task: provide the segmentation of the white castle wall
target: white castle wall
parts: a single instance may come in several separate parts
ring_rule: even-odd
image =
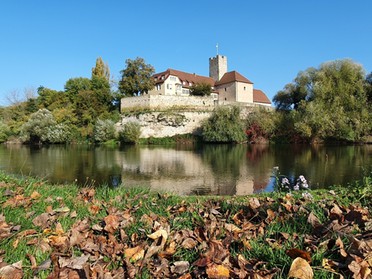
[[[121,98],[121,112],[135,110],[140,108],[161,109],[173,107],[190,107],[200,109],[204,108],[207,109],[213,109],[215,106],[215,99],[211,96],[200,97],[198,96],[186,96],[152,95],[146,95],[142,96]]]

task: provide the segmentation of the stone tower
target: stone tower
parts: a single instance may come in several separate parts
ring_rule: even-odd
[[[226,56],[218,55],[218,53],[215,57],[209,58],[209,76],[215,80],[215,81],[219,81],[222,77],[227,71],[227,58]]]

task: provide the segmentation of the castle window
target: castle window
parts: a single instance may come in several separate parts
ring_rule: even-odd
[[[161,90],[161,85],[159,84],[156,85],[156,90]]]
[[[244,90],[245,92],[246,88],[244,85]]]
[[[227,91],[226,87],[225,89],[224,87],[225,93]]]

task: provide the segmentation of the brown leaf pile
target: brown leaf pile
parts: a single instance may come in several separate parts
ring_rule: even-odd
[[[289,196],[276,200],[269,198],[248,198],[246,202],[237,206],[237,210],[222,209],[222,200],[208,200],[198,206],[186,203],[168,207],[168,218],[152,213],[148,215],[144,214],[139,218],[137,212],[141,206],[130,206],[120,209],[107,202],[95,200],[94,189],[82,189],[77,200],[86,205],[92,216],[76,220],[71,228],[64,228],[59,221],[60,216],[75,218],[77,213],[64,206],[56,209],[47,208],[45,212],[31,219],[36,229],[20,231],[20,227],[7,223],[4,216],[0,214],[0,240],[13,239],[13,246],[17,247],[19,240],[27,238],[27,245],[34,245],[41,251],[50,253],[50,259],[38,264],[34,255],[27,255],[31,265],[32,273],[36,276],[41,271],[50,271],[49,278],[134,278],[146,271],[153,278],[272,278],[281,271],[262,259],[246,259],[242,252],[251,249],[251,241],[262,236],[270,249],[283,249],[300,236],[281,232],[271,234],[267,232],[267,226],[273,222],[286,223],[290,224],[294,219],[305,216],[313,231],[311,234],[302,236],[306,251],[296,248],[289,249],[285,252],[293,261],[288,273],[288,278],[314,278],[311,255],[323,248],[332,251],[332,258],[324,258],[321,266],[316,266],[333,274],[343,274],[359,279],[371,278],[372,260],[372,221],[368,209],[354,206],[342,207],[335,202],[323,204],[322,210],[328,222],[321,222],[313,212],[307,208],[307,200],[296,200]],[[0,278],[23,278],[22,262],[10,264],[4,262],[0,252]],[[32,201],[40,197],[36,192],[30,197],[21,197],[12,194],[6,203],[2,207],[29,206]],[[199,216],[198,220],[194,220],[190,229],[180,226],[185,221],[184,212],[190,212]],[[187,260],[187,254],[197,254],[197,260]],[[166,195],[159,195],[159,199],[167,199]],[[149,201],[149,206],[157,206]]]

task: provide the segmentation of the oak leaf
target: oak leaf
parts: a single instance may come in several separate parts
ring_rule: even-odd
[[[292,264],[290,268],[288,276],[289,278],[308,279],[312,279],[314,275],[311,267],[308,262],[304,259],[300,257],[297,257],[292,263]]]

